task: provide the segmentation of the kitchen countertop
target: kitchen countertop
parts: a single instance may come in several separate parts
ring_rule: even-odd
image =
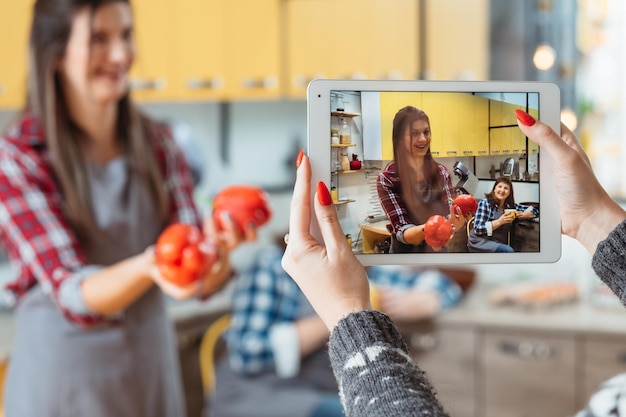
[[[443,313],[435,321],[455,325],[523,330],[533,330],[548,331],[556,333],[576,333],[618,335],[626,335],[626,312],[623,308],[597,307],[583,300],[559,304],[551,307],[539,307],[531,309],[508,305],[493,305],[488,302],[488,294],[494,287],[475,285],[468,292],[466,296],[457,307]]]

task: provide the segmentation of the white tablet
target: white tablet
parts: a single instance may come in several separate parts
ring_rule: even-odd
[[[395,81],[335,80],[317,80],[310,83],[308,90],[308,152],[312,167],[313,182],[324,181],[330,188],[342,228],[360,261],[365,265],[513,263],[544,263],[557,261],[561,253],[561,229],[554,182],[550,175],[552,161],[536,144],[523,135],[517,124],[515,110],[520,109],[560,132],[560,92],[556,84],[535,82]],[[462,205],[462,199],[470,211],[462,220],[450,218],[450,206]],[[311,232],[321,241],[318,226],[314,221]]]

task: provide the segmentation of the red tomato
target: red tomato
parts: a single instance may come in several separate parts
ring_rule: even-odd
[[[428,245],[434,248],[442,248],[448,241],[452,234],[452,226],[451,222],[441,215],[432,215],[427,221],[424,228],[425,240]]]
[[[218,226],[222,231],[224,228],[222,222],[222,213],[227,212],[243,234],[251,223],[256,227],[263,225],[269,221],[272,215],[266,193],[260,188],[252,186],[238,185],[225,188],[216,195],[213,202],[213,215]]]
[[[187,285],[199,279],[210,269],[217,259],[217,247],[205,238],[201,230],[194,225],[179,223],[174,223],[166,228],[158,238],[155,250],[157,266],[163,278],[177,285]]]
[[[462,194],[457,196],[454,200],[453,205],[460,208],[463,215],[466,216],[472,215],[476,212],[478,208],[478,204],[475,199],[471,194]]]

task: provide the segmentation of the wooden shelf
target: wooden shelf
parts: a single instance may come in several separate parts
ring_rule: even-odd
[[[347,117],[351,118],[361,116],[361,114],[360,113],[342,112],[336,111],[332,111],[331,114],[333,116],[343,117]]]
[[[355,200],[349,199],[345,199],[343,200],[339,200],[334,202],[335,205],[342,205],[350,203],[355,202]]]
[[[331,144],[331,148],[344,148],[353,147],[357,145],[353,143],[352,143],[348,144]]]
[[[352,174],[361,172],[362,173],[376,172],[381,171],[378,169],[360,169],[356,170],[342,170],[332,171],[331,174]]]

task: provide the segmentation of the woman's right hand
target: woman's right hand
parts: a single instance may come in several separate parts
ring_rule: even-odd
[[[403,233],[403,237],[406,243],[410,245],[417,245],[423,242],[425,238],[424,225],[416,225],[418,226],[413,226],[406,229]]]
[[[561,124],[562,135],[560,136],[546,124],[536,120],[523,111],[515,110],[519,126],[522,132],[547,152],[553,161],[553,172],[560,209],[562,233],[578,240],[593,254],[599,242],[605,239],[612,230],[626,218],[626,213],[608,194],[599,183],[594,173],[588,158],[574,134],[563,124]]]
[[[492,221],[492,225],[494,229],[496,229],[506,224],[510,224],[514,221],[515,217],[504,214],[498,218]]]
[[[310,233],[311,217],[312,219],[310,191],[311,171],[308,158],[302,154],[299,165],[291,205],[288,242],[282,261],[282,266],[298,285],[329,330],[333,329],[339,320],[352,312],[370,309],[369,283],[365,269],[352,252],[339,223],[337,212],[327,187],[323,182],[318,183],[314,204],[314,210],[324,243],[320,245]]]
[[[238,227],[232,219],[227,216],[222,219],[223,230],[218,230],[214,216],[210,215],[205,217],[203,224],[203,234],[215,244],[218,257],[212,266],[199,280],[184,286],[176,285],[164,279],[156,266],[153,246],[147,249],[145,254],[151,266],[151,278],[161,289],[164,293],[177,300],[182,300],[198,296],[206,298],[219,291],[226,285],[234,275],[230,260],[230,253],[243,243],[256,240],[257,236],[256,229],[252,226],[247,228],[244,233],[240,232]]]

